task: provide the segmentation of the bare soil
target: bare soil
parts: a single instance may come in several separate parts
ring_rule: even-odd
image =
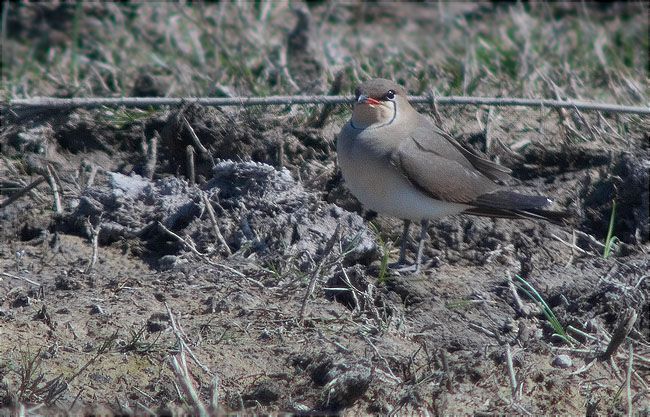
[[[436,220],[429,226],[423,273],[398,275],[385,266],[396,259],[401,221],[367,213],[346,190],[335,165],[335,136],[347,113],[344,107],[317,128],[295,112],[260,109],[215,109],[189,105],[151,113],[120,124],[106,116],[107,109],[23,116],[3,111],[0,141],[0,203],[41,176],[53,178],[61,198],[61,213],[55,213],[53,188],[46,181],[0,210],[0,407],[2,415],[18,414],[21,406],[40,414],[180,415],[198,410],[171,367],[171,359],[184,357],[199,401],[213,413],[324,415],[531,415],[626,415],[629,401],[640,416],[650,412],[650,250],[648,216],[650,153],[648,117],[621,118],[621,140],[578,141],[558,122],[548,123],[549,111],[500,111],[489,141],[476,124],[476,108],[442,109],[443,127],[454,132],[460,141],[514,169],[512,186],[523,192],[546,194],[574,215],[564,227],[540,222],[457,216]],[[571,339],[571,343],[557,336],[542,308],[518,288],[518,275],[538,291]],[[586,136],[603,116],[583,115],[564,122]],[[631,315],[637,315],[629,333],[609,358],[603,354]],[[617,242],[606,259],[603,244],[612,218]],[[188,146],[194,150],[194,183],[189,179]],[[408,248],[413,254],[417,229]],[[198,146],[189,125],[205,150]],[[527,128],[546,123],[541,130]]]
[[[428,409],[444,414],[517,411],[519,406],[532,413],[585,413],[585,404],[602,414],[621,413],[625,406],[615,396],[625,377],[625,348],[618,351],[610,361],[597,361],[586,372],[575,372],[598,357],[627,308],[639,314],[629,342],[636,351],[648,353],[648,268],[647,213],[648,151],[603,153],[586,160],[584,154],[534,148],[514,170],[522,179],[520,189],[553,195],[561,205],[577,211],[576,229],[601,237],[608,226],[612,194],[620,204],[615,226],[620,255],[604,260],[582,234],[575,245],[589,250],[584,253],[553,237],[569,238],[571,228],[527,221],[497,220],[458,216],[433,222],[425,255],[429,265],[421,275],[396,275],[381,266],[383,257],[400,234],[401,222],[379,216],[374,230],[358,213],[339,207],[359,207],[341,185],[333,167],[332,135],[287,128],[259,119],[256,126],[247,113],[226,116],[217,110],[189,107],[119,131],[94,122],[91,114],[76,111],[48,131],[49,160],[60,169],[64,210],[59,216],[51,213],[52,195],[46,186],[2,209],[2,346],[5,377],[3,404],[49,402],[46,383],[60,376],[71,381],[52,404],[63,408],[101,403],[113,408],[122,406],[155,408],[179,402],[168,360],[179,349],[167,310],[168,306],[197,359],[209,372],[194,365],[191,372],[202,398],[208,397],[210,379],[218,377],[219,402],[226,410],[372,413]],[[518,307],[507,279],[517,274],[525,278],[539,291],[563,325],[581,329],[589,338],[575,334],[577,350],[556,338],[540,310],[521,292],[523,308]],[[216,160],[214,169],[199,159],[196,170],[200,184],[190,185],[184,177],[183,149],[190,143],[187,130],[177,123],[181,115],[196,123],[194,130]],[[160,130],[156,179],[142,177],[145,156],[138,148],[142,128]],[[637,363],[631,389],[637,407],[646,407],[647,363]],[[505,356],[509,344],[519,388],[513,402]],[[42,162],[36,155],[24,174],[11,179],[30,182]],[[89,227],[99,227],[98,258],[93,267]],[[19,371],[35,358],[40,364],[29,386]],[[9,139],[6,155],[29,144],[17,134]],[[210,201],[222,239],[218,240],[201,193]],[[564,353],[572,359],[569,368],[553,366],[557,356]],[[65,167],[80,165],[75,184]],[[86,183],[93,166],[99,170],[93,184]],[[322,146],[307,146],[304,139],[310,135]],[[109,340],[110,348],[98,355],[98,349]],[[605,175],[593,160],[612,170]],[[544,170],[528,168],[537,162]]]

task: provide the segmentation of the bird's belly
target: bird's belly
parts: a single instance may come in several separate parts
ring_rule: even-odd
[[[359,201],[368,209],[402,219],[417,221],[436,218],[461,212],[470,207],[462,204],[441,201],[429,197],[417,189],[386,160],[381,160],[343,155],[339,154],[339,163],[346,185]]]

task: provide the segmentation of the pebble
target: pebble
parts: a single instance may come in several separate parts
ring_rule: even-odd
[[[559,368],[564,368],[562,369],[568,368],[572,366],[572,360],[568,355],[562,354],[561,355],[557,355],[554,359],[552,365]]]

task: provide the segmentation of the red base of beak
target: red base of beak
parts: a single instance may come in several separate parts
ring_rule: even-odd
[[[377,105],[381,104],[381,102],[373,98],[366,98],[362,103],[362,104]]]

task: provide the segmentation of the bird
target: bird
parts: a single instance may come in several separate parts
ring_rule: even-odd
[[[549,209],[553,202],[546,196],[519,194],[503,183],[511,178],[511,170],[471,151],[440,129],[426,116],[416,111],[409,102],[406,90],[391,80],[376,78],[360,84],[355,91],[355,98],[351,118],[342,128],[337,138],[337,161],[345,185],[366,209],[404,220],[397,270],[419,273],[421,265],[423,248],[429,221],[450,215],[465,214],[498,218],[520,218],[546,221],[561,224],[567,216],[566,211]],[[406,267],[406,243],[411,222],[420,222],[422,226],[415,263]]]

